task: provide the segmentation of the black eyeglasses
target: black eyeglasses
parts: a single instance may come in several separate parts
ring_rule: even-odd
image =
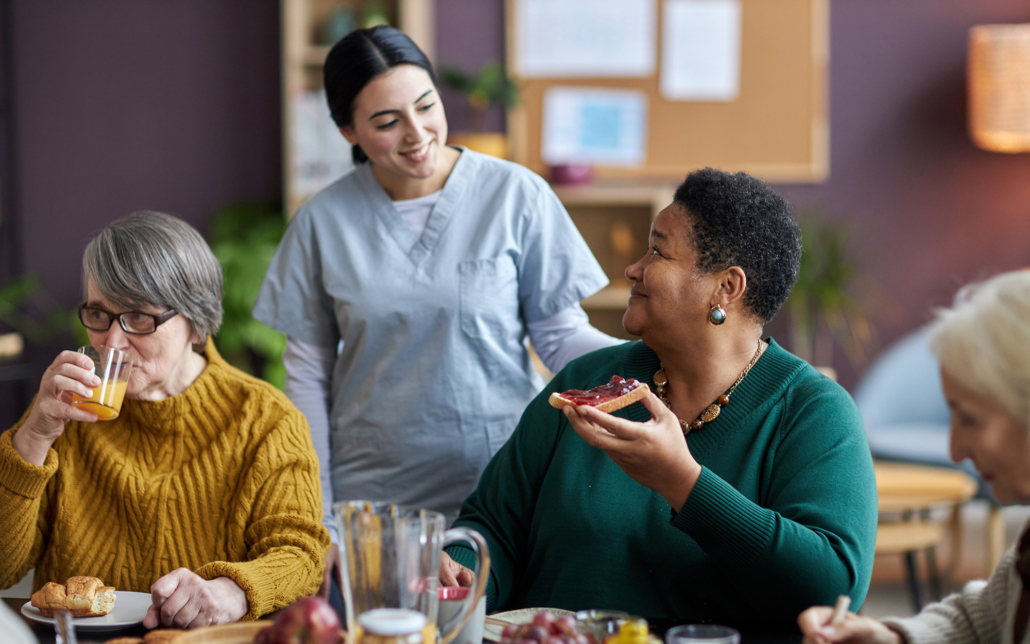
[[[173,309],[164,313],[156,315],[132,311],[119,314],[115,314],[99,308],[82,305],[78,311],[80,321],[86,328],[97,331],[108,331],[116,317],[121,327],[126,333],[140,335],[150,334],[155,332],[159,326],[179,313]]]

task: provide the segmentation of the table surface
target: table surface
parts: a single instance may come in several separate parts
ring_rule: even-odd
[[[20,608],[29,599],[4,597],[3,601],[13,610],[18,613],[32,629],[41,644],[56,644],[55,632],[52,627],[29,620],[20,614]],[[148,631],[140,626],[133,628],[116,631],[95,633],[82,632],[77,634],[79,644],[102,644],[111,639],[122,637],[143,637]],[[800,633],[787,633],[780,635],[751,635],[745,634],[742,638],[743,644],[798,644],[802,640]]]
[[[892,462],[874,462],[874,469],[877,483],[878,501],[878,509],[882,512],[917,510],[946,505],[956,505],[964,502],[976,494],[978,485],[975,479],[962,471],[940,467],[926,466]]]

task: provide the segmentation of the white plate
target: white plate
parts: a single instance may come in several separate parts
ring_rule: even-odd
[[[130,591],[115,591],[115,605],[112,612],[104,616],[94,617],[72,618],[74,626],[77,631],[109,631],[129,628],[141,624],[152,602],[150,594]],[[51,625],[55,625],[55,619],[43,616],[36,607],[32,606],[31,601],[25,603],[21,608],[21,613],[29,619],[37,622]]]
[[[570,615],[575,616],[575,612],[567,610],[554,608],[545,608],[537,607],[512,610],[489,615],[488,617],[514,624],[523,624],[530,623],[536,614],[543,611],[548,611],[552,613],[555,618],[565,615]],[[502,632],[504,627],[496,624],[486,623],[484,626],[484,632],[483,636],[484,640],[495,642],[499,642],[501,638]]]

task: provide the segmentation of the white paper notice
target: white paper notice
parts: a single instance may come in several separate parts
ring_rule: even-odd
[[[642,165],[646,158],[647,97],[643,92],[594,88],[552,87],[544,95],[542,139],[542,159],[550,165],[575,164],[621,166],[632,167]]]
[[[741,6],[739,0],[665,0],[663,6],[662,56],[660,79],[660,91],[664,98],[675,100],[717,101],[734,101],[739,93],[740,80]]]
[[[645,77],[654,75],[656,64],[656,0],[514,0],[515,31],[517,42],[514,69],[521,77]]]

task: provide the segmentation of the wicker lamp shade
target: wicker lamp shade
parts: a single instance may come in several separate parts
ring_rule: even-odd
[[[970,30],[968,58],[969,123],[971,137],[977,146],[987,150],[1011,153],[1030,152],[1030,23],[1024,24],[975,26]]]

